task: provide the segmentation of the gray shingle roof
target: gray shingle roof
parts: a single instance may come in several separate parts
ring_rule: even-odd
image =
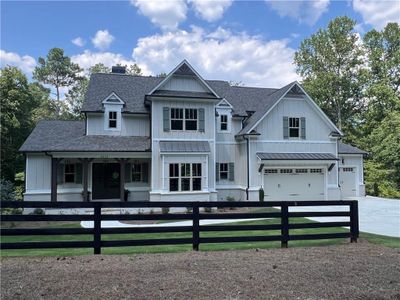
[[[36,127],[21,147],[19,151],[24,152],[59,152],[63,151],[70,152],[78,151],[82,152],[89,151],[122,152],[139,152],[150,151],[151,143],[149,137],[135,136],[109,136],[97,135],[85,136],[85,125],[83,121],[40,121]]]
[[[358,148],[345,143],[339,142],[338,145],[338,150],[339,154],[359,154],[366,155],[369,153]]]
[[[257,153],[257,157],[262,160],[337,160],[337,159],[334,154],[328,153]]]
[[[145,96],[153,90],[164,78],[162,77],[153,77],[137,76],[107,73],[92,74],[88,89],[82,109],[83,112],[103,111],[102,101],[114,91],[126,104],[123,111],[133,113],[149,113],[148,109],[144,105]],[[222,98],[227,99],[234,107],[234,114],[245,116],[247,111],[256,111],[265,104],[269,102],[269,96],[278,89],[249,87],[231,86],[227,81],[213,80],[206,80],[207,84]]]
[[[160,152],[189,152],[206,153],[210,152],[210,147],[208,142],[204,141],[161,141],[160,144]]]

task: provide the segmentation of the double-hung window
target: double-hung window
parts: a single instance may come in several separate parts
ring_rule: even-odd
[[[115,111],[109,111],[109,128],[117,128],[117,112]]]
[[[198,110],[196,109],[188,108],[190,109],[176,108],[171,108],[170,113],[171,119],[170,117],[171,123],[171,130],[185,130],[196,131],[198,128]]]
[[[197,191],[201,190],[202,169],[200,163],[175,163],[173,164],[169,164],[169,191]]]
[[[299,138],[300,136],[300,118],[292,117],[291,117],[288,119],[289,123],[289,138]]]
[[[141,182],[143,181],[142,174],[143,174],[142,169],[142,164],[138,163],[134,163],[133,165],[132,163],[132,182]]]
[[[76,171],[75,168],[75,164],[65,164],[64,175],[64,182],[67,183],[74,183],[75,181],[75,175]]]
[[[219,166],[219,174],[220,180],[227,180],[228,178],[228,163],[220,163]]]
[[[227,131],[228,129],[228,116],[226,115],[221,115],[220,118],[220,130],[223,131]]]

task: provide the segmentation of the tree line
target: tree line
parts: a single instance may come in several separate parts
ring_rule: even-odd
[[[294,62],[297,71],[307,92],[331,119],[345,134],[343,141],[370,152],[364,164],[367,194],[391,197],[400,197],[400,29],[398,23],[389,23],[382,31],[370,30],[362,38],[354,31],[355,21],[347,17],[338,17],[330,22],[327,27],[318,31],[302,41],[300,47],[295,53]],[[39,120],[44,119],[55,119],[70,120],[82,118],[80,111],[88,85],[90,75],[94,73],[107,73],[112,70],[101,63],[97,64],[86,70],[71,61],[61,48],[52,48],[45,58],[39,58],[30,82],[22,71],[15,67],[7,66],[0,70],[1,114],[1,179],[13,182],[23,182],[24,156],[17,151]],[[136,63],[127,68],[127,74],[141,75],[142,71]],[[62,88],[68,88],[65,99],[61,99]]]

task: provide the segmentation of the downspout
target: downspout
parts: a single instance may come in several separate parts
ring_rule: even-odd
[[[243,136],[247,142],[246,146],[247,158],[247,179],[246,196],[246,200],[249,200],[249,196],[250,178],[250,174],[249,170],[250,164],[249,166],[250,160],[250,152],[249,154],[250,146],[250,140],[248,136],[246,135]]]

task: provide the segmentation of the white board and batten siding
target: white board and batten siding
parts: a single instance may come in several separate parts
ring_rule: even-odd
[[[365,190],[363,168],[363,155],[359,154],[342,154],[338,157],[340,158],[339,165],[339,184],[341,187],[342,198],[360,196],[365,196]]]
[[[87,113],[87,135],[107,135],[130,136],[150,136],[150,119],[148,115],[125,114],[121,114],[122,119],[116,120],[121,122],[121,130],[110,130],[106,128],[105,122],[105,118],[109,117],[104,113]]]
[[[172,75],[174,76],[158,89],[163,90],[180,91],[201,92],[208,92],[208,91],[205,86],[201,83],[201,81],[196,78],[186,76]]]

